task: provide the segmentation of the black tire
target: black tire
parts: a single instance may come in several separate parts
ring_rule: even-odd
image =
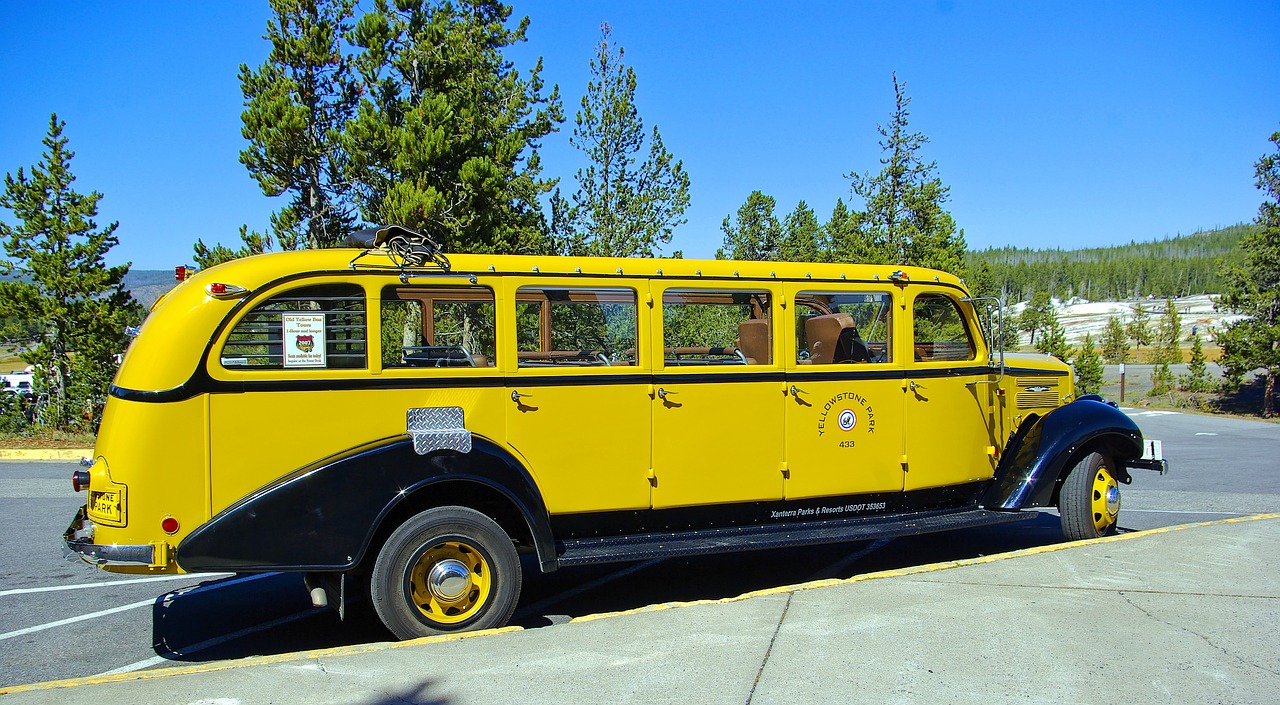
[[[443,507],[425,511],[411,518],[393,532],[378,554],[370,580],[371,601],[381,621],[401,640],[444,633],[476,630],[504,626],[514,610],[520,594],[522,575],[518,556],[510,538],[496,523],[482,513],[463,507]]]
[[[1093,452],[1083,457],[1071,470],[1060,489],[1058,506],[1063,534],[1067,540],[1085,540],[1116,533],[1120,503],[1118,482],[1109,460],[1099,453]]]

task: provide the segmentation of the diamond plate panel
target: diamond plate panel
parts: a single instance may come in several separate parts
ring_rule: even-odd
[[[471,432],[465,428],[463,408],[459,407],[427,407],[423,408],[412,408],[407,411],[407,431],[413,437],[415,453],[422,455],[441,449],[447,449],[465,453],[470,452],[472,445]]]

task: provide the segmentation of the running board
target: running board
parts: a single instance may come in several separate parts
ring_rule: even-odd
[[[591,564],[790,547],[879,539],[1030,520],[1038,516],[1038,512],[999,512],[979,509],[891,514],[879,516],[780,524],[758,525],[568,540],[559,543],[558,563],[561,567]]]

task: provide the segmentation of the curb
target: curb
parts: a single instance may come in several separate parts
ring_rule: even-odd
[[[684,607],[733,603],[761,597],[889,578],[910,576],[968,566],[998,562],[1023,557],[1192,529],[1255,521],[1280,519],[1280,513],[1269,513],[1164,527],[1106,537],[1034,547],[1005,553],[856,575],[845,579],[824,579],[798,584],[763,589],[728,598],[656,604],[629,610],[585,615],[571,619],[568,624],[581,623],[628,615],[664,611]],[[330,657],[364,654],[421,645],[454,641],[522,631],[524,627],[508,626],[488,630],[426,637],[402,642],[382,642],[245,658],[237,660],[185,666],[178,666],[116,674],[91,676],[11,686],[0,688],[0,695],[121,682],[147,680]]]
[[[93,457],[92,449],[81,449],[0,449],[0,461],[77,461],[84,457]]]

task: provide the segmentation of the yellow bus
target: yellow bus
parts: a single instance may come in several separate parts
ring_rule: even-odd
[[[64,537],[69,548],[106,570],[128,573],[295,571],[305,573],[316,603],[336,605],[365,589],[381,619],[400,638],[503,625],[517,606],[522,578],[518,552],[530,552],[542,571],[593,563],[860,540],[1024,520],[1034,507],[1058,507],[1067,538],[1087,538],[1113,532],[1130,467],[1162,468],[1163,461],[1144,458],[1142,433],[1129,418],[1097,396],[1077,396],[1069,366],[1052,357],[994,351],[979,320],[985,309],[953,275],[925,269],[876,265],[442,254],[430,239],[394,225],[370,233],[360,248],[283,252],[240,259],[194,274],[157,302],[128,350],[113,383],[94,452],[72,481],[88,498]]]

